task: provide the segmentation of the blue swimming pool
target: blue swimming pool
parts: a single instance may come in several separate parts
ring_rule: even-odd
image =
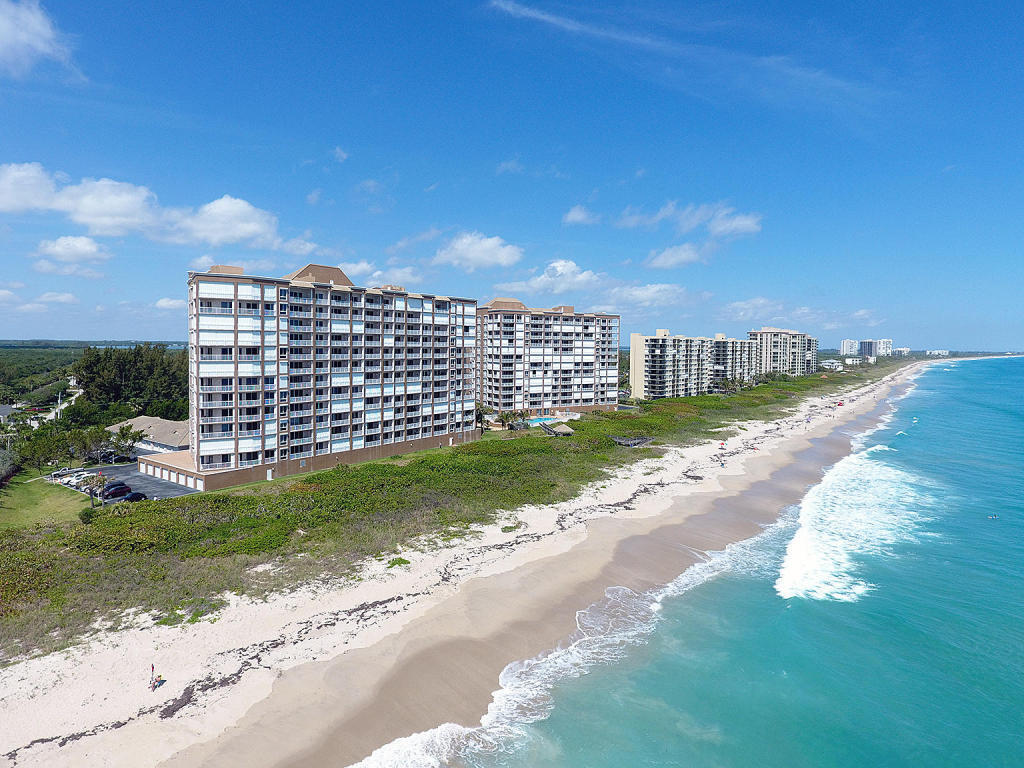
[[[528,423],[532,426],[538,426],[545,423],[550,424],[563,422],[565,420],[552,417],[535,417],[527,420]]]

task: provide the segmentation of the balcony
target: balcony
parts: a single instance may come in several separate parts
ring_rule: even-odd
[[[200,314],[219,315],[234,315],[234,310],[230,307],[216,307],[204,306],[200,305],[199,310]]]
[[[229,362],[234,360],[233,356],[229,354],[226,355],[222,354],[199,354],[199,361],[227,361]]]
[[[238,416],[238,422],[248,422],[259,421],[263,418],[262,414],[243,414]]]
[[[257,354],[239,354],[236,358],[240,361],[258,361],[262,358]]]
[[[261,385],[257,384],[244,384],[237,387],[238,391],[243,392],[257,391],[261,389]]]
[[[209,471],[221,469],[232,468],[234,464],[230,461],[226,462],[204,463],[200,463],[200,471]]]
[[[293,318],[312,318],[312,313],[307,311],[293,310],[288,311],[288,317]]]
[[[201,424],[212,424],[231,423],[235,420],[233,415],[223,415],[221,416],[212,416],[200,417],[199,422]]]
[[[312,450],[306,450],[308,451],[294,452],[294,451],[290,453],[289,458],[295,459],[300,458],[304,458],[312,456]]]
[[[261,314],[261,310],[257,308],[258,309],[244,308],[240,308],[237,313],[241,316],[258,316]]]
[[[202,385],[198,388],[200,393],[235,392],[235,386],[231,384],[227,385]]]
[[[250,459],[246,460],[240,460],[238,463],[239,468],[244,468],[258,465],[263,461],[260,459]]]

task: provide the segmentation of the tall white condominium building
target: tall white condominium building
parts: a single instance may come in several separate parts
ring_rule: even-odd
[[[900,347],[898,348],[894,348],[893,353],[895,356],[902,357],[906,357],[910,355],[911,351],[910,347]]]
[[[712,342],[712,383],[725,382],[751,382],[757,377],[757,343],[748,339],[727,338],[724,334],[716,334]]]
[[[702,337],[672,336],[667,329],[657,329],[654,336],[632,333],[630,339],[630,384],[633,398],[648,399],[702,395],[714,391],[719,382],[727,380],[751,381],[756,375],[755,360],[755,342],[726,338],[724,334],[717,334],[714,338]]]
[[[842,339],[840,346],[840,355],[859,355],[859,341],[854,339]]]
[[[533,414],[547,414],[559,411],[615,410],[618,390],[619,315],[578,312],[571,306],[559,306],[549,309],[528,308],[521,301],[511,298],[496,298],[478,308],[477,319],[478,354],[477,399],[497,411],[526,410]]]
[[[749,338],[757,343],[757,370],[758,374],[771,373],[780,373],[790,375],[807,375],[815,373],[818,366],[818,339],[794,330],[769,327],[764,327],[759,330],[751,330],[748,334]]]
[[[876,342],[876,352],[877,356],[893,356],[893,343],[892,339],[878,339]]]
[[[473,394],[475,385],[476,303],[473,299],[410,293],[399,287],[357,288],[339,268],[311,264],[283,278],[247,276],[240,267],[214,266],[206,273],[189,273],[190,450],[140,459],[140,470],[206,490],[427,448],[451,445],[477,439]]]

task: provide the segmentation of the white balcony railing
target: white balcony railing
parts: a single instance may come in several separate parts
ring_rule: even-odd
[[[229,461],[227,462],[200,463],[200,471],[205,471],[229,468],[233,468],[233,463]]]

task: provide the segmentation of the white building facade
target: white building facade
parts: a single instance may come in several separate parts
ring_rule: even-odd
[[[283,278],[252,277],[235,267],[215,267],[189,276],[190,450],[187,457],[170,454],[147,471],[195,487],[206,490],[421,449],[465,442],[477,438],[473,395],[475,387],[476,303],[473,299],[410,293],[399,287],[356,288],[339,268],[309,265]]]
[[[480,306],[477,313],[477,400],[498,412],[525,411],[535,415],[615,409],[617,403],[620,317],[613,314],[578,312],[571,306],[559,306],[548,309],[531,308],[514,298],[498,298]]]
[[[810,335],[795,330],[770,327],[764,327],[759,330],[751,330],[748,335],[756,344],[757,374],[777,373],[797,376],[814,374],[818,367],[818,340]]]
[[[636,333],[630,335],[630,385],[633,398],[650,399],[704,395],[717,390],[726,382],[752,382],[756,376],[756,346],[753,341],[728,338],[723,334],[717,334],[714,338],[673,335],[666,329],[658,329],[653,336]]]
[[[876,352],[877,356],[886,357],[893,355],[893,343],[892,339],[878,339],[876,343]]]
[[[845,356],[852,355],[857,355],[859,352],[859,344],[858,340],[852,339],[842,339],[839,350],[841,355]]]

